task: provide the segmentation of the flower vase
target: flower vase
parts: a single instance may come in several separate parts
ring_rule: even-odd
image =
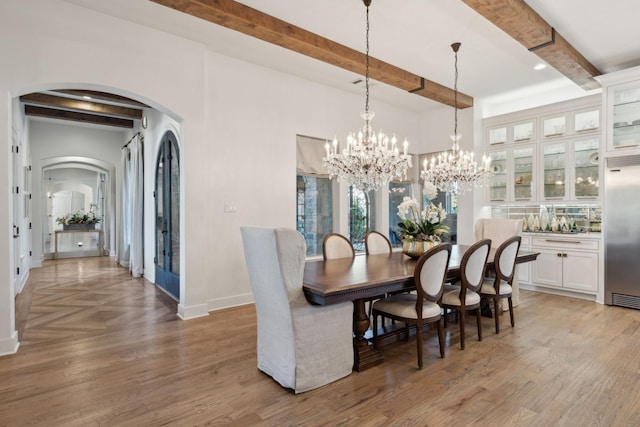
[[[402,240],[402,250],[404,254],[412,258],[418,258],[426,252],[433,247],[439,243],[427,240]]]

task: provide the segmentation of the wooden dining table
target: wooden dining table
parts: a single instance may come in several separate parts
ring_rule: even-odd
[[[358,255],[353,258],[341,258],[328,260],[306,261],[303,282],[303,291],[310,304],[325,305],[349,301],[354,303],[353,320],[354,342],[354,370],[361,371],[383,362],[382,355],[365,336],[370,326],[370,321],[365,308],[366,301],[393,292],[414,290],[414,271],[417,260],[409,257],[401,252],[392,252],[391,254],[373,255]],[[447,281],[457,281],[460,277],[460,265],[463,254],[471,246],[463,245],[453,245],[447,276]],[[516,264],[534,261],[539,253],[519,251]],[[491,249],[486,268],[492,269],[496,249]]]

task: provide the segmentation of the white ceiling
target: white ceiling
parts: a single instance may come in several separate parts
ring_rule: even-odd
[[[535,72],[532,67],[543,61],[459,0],[373,0],[370,9],[370,52],[372,56],[449,87],[453,87],[453,53],[449,44],[458,41],[463,44],[459,53],[459,90],[477,99],[503,96],[507,93],[531,91],[531,87],[574,85],[551,67]],[[145,0],[65,0],[114,16],[165,31],[200,42],[214,51],[339,88],[360,93],[363,89],[350,83],[361,76],[178,12]],[[603,73],[640,65],[640,26],[637,22],[640,11],[640,0],[527,0],[528,4]],[[361,0],[240,0],[244,4],[355,49],[365,51],[365,8]],[[424,110],[440,104],[377,82],[371,89],[371,97],[418,111]]]

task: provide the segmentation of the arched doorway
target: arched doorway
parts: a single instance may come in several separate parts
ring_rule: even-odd
[[[155,193],[155,203],[156,221],[155,230],[156,240],[154,261],[155,265],[155,283],[165,290],[172,296],[178,300],[180,299],[180,253],[179,238],[180,234],[179,217],[180,174],[179,165],[179,151],[176,136],[170,131],[166,131],[161,140],[156,164]]]

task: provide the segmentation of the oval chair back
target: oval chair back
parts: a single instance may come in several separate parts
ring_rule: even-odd
[[[391,244],[388,238],[379,232],[375,231],[370,231],[366,233],[365,240],[365,247],[367,255],[383,254],[391,254],[392,248]]]
[[[330,233],[325,236],[323,240],[323,256],[325,260],[329,259],[344,258],[352,258],[355,256],[355,252],[351,243],[346,237],[338,233]]]

